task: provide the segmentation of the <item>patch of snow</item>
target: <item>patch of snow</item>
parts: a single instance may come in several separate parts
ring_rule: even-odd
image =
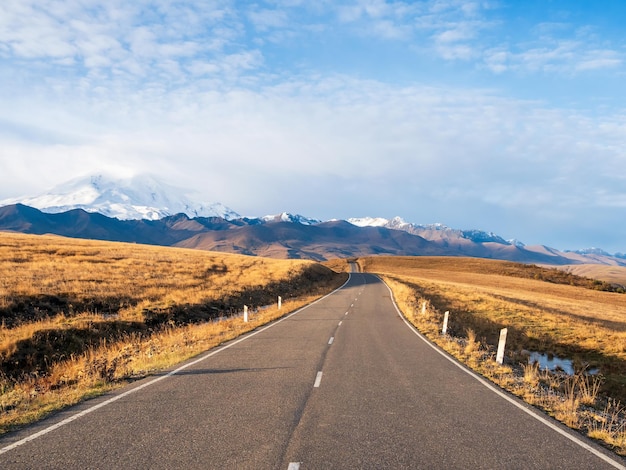
[[[582,255],[593,255],[608,256],[612,256],[612,255],[605,251],[599,248],[593,247],[585,249],[571,251],[569,250],[564,251],[567,252],[571,252]]]
[[[272,222],[284,222],[297,223],[303,225],[316,225],[322,222],[321,221],[303,216],[298,214],[292,214],[285,212],[283,212],[277,215],[267,215],[260,218],[263,222],[267,223]]]
[[[477,243],[495,242],[500,244],[509,245],[510,243],[505,240],[501,237],[492,232],[487,232],[479,230],[463,230],[462,233],[463,237]]]
[[[356,226],[363,227],[369,226],[376,227],[385,227],[389,223],[389,219],[381,218],[363,217],[365,218],[350,218],[346,221]]]
[[[521,241],[517,239],[511,239],[507,240],[508,243],[519,248],[524,248],[526,245]]]

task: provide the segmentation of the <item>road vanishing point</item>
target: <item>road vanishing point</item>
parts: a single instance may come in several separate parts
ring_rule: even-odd
[[[269,325],[205,353],[175,369],[134,383],[127,388],[84,402],[0,439],[0,469],[285,469],[596,469],[625,468],[623,460],[485,381],[430,344],[400,316],[387,286],[373,274],[352,273],[343,288]]]

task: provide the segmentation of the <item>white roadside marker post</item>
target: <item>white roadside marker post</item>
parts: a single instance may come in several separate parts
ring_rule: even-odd
[[[282,297],[280,296],[278,296],[278,309],[279,311],[282,307]]]
[[[449,316],[449,311],[446,311],[444,315],[444,319],[442,331],[442,335],[445,335],[447,331],[447,328]]]
[[[505,329],[501,329],[500,334],[496,360],[497,363],[502,365],[503,364],[505,348],[506,341],[508,329],[504,328]]]
[[[248,322],[248,306],[246,305],[244,305],[244,322]]]

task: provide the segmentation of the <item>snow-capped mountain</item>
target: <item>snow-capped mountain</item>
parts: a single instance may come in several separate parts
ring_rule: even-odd
[[[524,248],[526,245],[521,241],[517,239],[511,239],[507,240],[507,242],[514,246],[521,247],[519,248]]]
[[[432,230],[452,230],[448,227],[439,223],[435,224],[423,225],[415,224],[407,222],[399,216],[397,216],[391,219],[376,217],[350,218],[346,220],[354,225],[361,227],[381,227],[402,230],[412,233],[415,231]]]
[[[297,223],[303,225],[316,225],[322,223],[322,221],[316,219],[308,218],[304,216],[297,214],[292,214],[285,212],[283,212],[277,215],[267,215],[260,218],[263,222],[267,223],[272,222],[284,222]]]
[[[440,239],[450,237],[462,238],[477,243],[481,243],[492,242],[504,245],[512,245],[513,243],[506,240],[492,232],[487,232],[479,230],[463,230],[453,229],[441,223],[423,225],[410,223],[405,221],[399,217],[395,217],[391,219],[379,218],[365,217],[363,218],[351,218],[346,221],[360,227],[372,226],[405,231],[414,235],[417,235],[429,240]],[[517,246],[524,246],[518,240],[515,244]]]
[[[386,227],[390,222],[390,220],[385,218],[364,217],[362,218],[351,218],[347,219],[348,222],[356,226],[361,227],[371,226],[374,227]],[[401,218],[397,217],[391,220],[397,219],[402,220]]]
[[[565,250],[566,253],[571,252],[582,255],[594,255],[607,256],[611,256],[611,254],[599,248],[593,247],[584,249],[576,250]]]
[[[461,230],[463,238],[470,240],[477,243],[485,243],[490,242],[497,243],[505,245],[510,245],[511,243],[496,234],[492,232],[488,232],[479,230]]]
[[[184,213],[191,217],[209,217],[218,216],[228,220],[241,217],[238,213],[219,203],[197,203],[198,199],[192,192],[166,184],[149,175],[140,175],[125,179],[115,179],[101,174],[75,179],[60,185],[39,196],[0,201],[0,206],[19,203],[36,208],[48,213],[59,213],[74,209],[83,209],[88,212],[95,212],[122,220],[142,219],[155,220],[179,213]]]

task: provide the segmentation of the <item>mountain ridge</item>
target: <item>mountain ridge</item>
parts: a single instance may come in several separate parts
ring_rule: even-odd
[[[155,220],[121,220],[81,209],[75,209],[61,213],[47,213],[22,204],[0,207],[0,230],[36,234],[53,234],[70,237],[200,249],[279,258],[298,258],[322,261],[330,259],[377,255],[420,256],[463,256],[559,266],[589,263],[626,266],[626,260],[606,257],[566,253],[546,247],[523,247],[491,241],[477,242],[465,238],[429,239],[401,230],[369,226],[359,227],[344,220],[338,220],[309,224],[280,220],[269,220],[244,218],[229,220],[219,217],[190,217],[182,213]]]

